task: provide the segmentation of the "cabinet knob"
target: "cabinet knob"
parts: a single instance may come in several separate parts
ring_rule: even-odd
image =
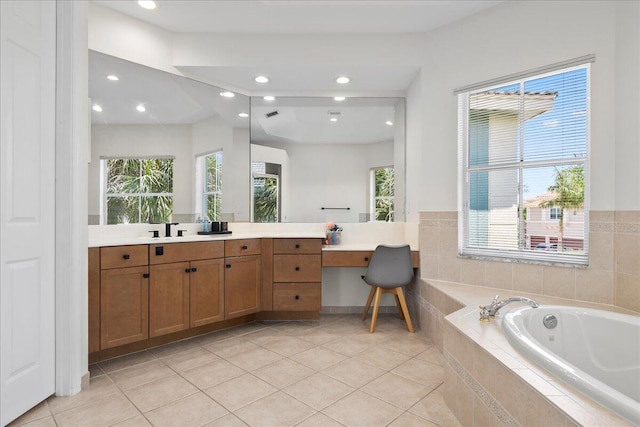
[[[300,271],[300,267],[296,266],[295,269],[295,271]]]
[[[295,248],[298,249],[300,248],[300,244],[295,244]]]
[[[185,273],[190,273],[191,271],[191,269],[190,268],[186,268],[185,271]]]
[[[231,268],[231,264],[226,264],[225,267],[227,268]]]
[[[149,278],[150,276],[150,274],[148,273],[143,273],[143,278]]]
[[[248,248],[248,246],[246,245],[244,245],[240,248],[243,250],[247,250]]]
[[[300,299],[300,296],[299,295],[295,295],[295,299],[298,300]]]
[[[128,254],[124,254],[123,257],[123,259],[128,260],[130,259],[130,255]]]
[[[368,262],[369,261],[369,257],[365,257],[364,260],[364,261]]]
[[[197,268],[196,267],[192,267],[191,270],[191,272],[197,272]]]

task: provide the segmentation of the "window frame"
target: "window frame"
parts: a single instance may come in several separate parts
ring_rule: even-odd
[[[222,148],[199,154],[195,156],[196,168],[195,209],[196,215],[203,220],[208,217],[208,196],[219,196],[220,200],[220,212],[214,212],[214,218],[209,218],[210,221],[220,221],[222,214],[223,192],[224,158],[224,152]],[[208,191],[207,186],[208,169],[207,160],[211,156],[220,156],[217,178],[218,184],[218,190]]]
[[[173,190],[175,157],[171,156],[105,156],[100,158],[101,187],[100,210],[100,225],[108,225],[108,199],[111,197],[138,197],[139,207],[143,197],[171,197],[173,208],[174,196],[173,192],[169,193],[107,193],[108,181],[108,162],[111,160],[137,160],[141,161],[148,160],[170,160],[173,162],[172,167],[172,190]],[[141,222],[141,209],[138,209],[138,222],[118,223],[116,224],[144,224],[148,222]],[[141,175],[142,169],[139,170]]]
[[[554,265],[589,266],[589,226],[588,215],[590,203],[589,178],[591,155],[591,71],[590,64],[592,60],[586,62],[568,66],[564,64],[556,68],[552,66],[546,67],[544,72],[534,71],[530,73],[521,73],[502,80],[496,79],[485,86],[481,84],[471,85],[468,90],[461,89],[454,91],[458,98],[458,245],[458,255],[462,257],[511,261],[519,261]],[[520,83],[524,87],[525,82],[559,74],[570,72],[579,69],[586,69],[586,156],[573,159],[561,158],[550,160],[535,160],[527,161],[520,159],[509,164],[488,165],[474,168],[470,166],[470,122],[470,96],[502,87]],[[527,241],[525,211],[523,196],[524,185],[522,181],[522,174],[527,168],[553,166],[570,166],[584,165],[584,236],[583,243],[584,253],[579,254],[563,253],[545,253],[525,248],[523,244]],[[469,246],[470,182],[470,171],[487,170],[505,170],[505,169],[517,171],[520,178],[518,188],[518,250]]]

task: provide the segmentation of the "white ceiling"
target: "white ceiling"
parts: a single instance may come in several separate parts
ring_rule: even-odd
[[[426,32],[479,12],[501,2],[494,0],[415,0],[411,1],[397,0],[350,0],[229,0],[225,1],[185,0],[156,0],[157,8],[151,11],[140,8],[135,1],[95,0],[100,4],[173,32],[245,33],[256,34],[349,34],[376,33],[415,33]]]

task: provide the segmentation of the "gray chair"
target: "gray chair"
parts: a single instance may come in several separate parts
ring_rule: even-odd
[[[378,314],[381,295],[385,293],[394,294],[398,308],[400,319],[405,318],[409,332],[414,332],[403,291],[403,287],[412,282],[414,275],[409,245],[396,246],[378,245],[374,251],[366,273],[362,278],[365,282],[372,287],[361,319],[365,320],[373,299],[375,298],[370,329],[370,333],[374,333]]]

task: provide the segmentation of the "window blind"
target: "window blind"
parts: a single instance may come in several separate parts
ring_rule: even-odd
[[[588,192],[585,186],[588,180],[589,122],[589,63],[478,89],[459,94],[459,166],[461,187],[460,254],[577,264],[586,264],[588,260]]]

